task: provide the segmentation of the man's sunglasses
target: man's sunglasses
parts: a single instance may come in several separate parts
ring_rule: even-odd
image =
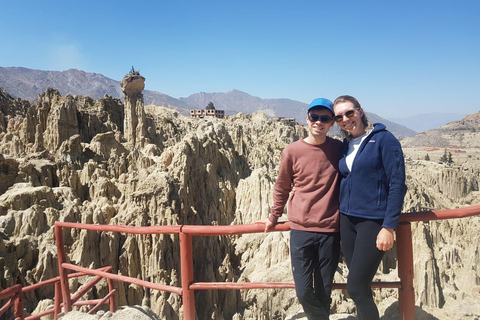
[[[326,124],[332,122],[333,118],[327,115],[321,115],[321,116],[317,114],[313,114],[309,113],[308,116],[309,121],[313,123],[314,122],[316,122],[320,120],[321,123],[325,123]]]
[[[337,122],[341,122],[343,119],[345,115],[348,118],[350,118],[354,116],[355,112],[355,110],[350,110],[346,112],[344,113],[346,114],[340,115],[336,115],[332,118]]]

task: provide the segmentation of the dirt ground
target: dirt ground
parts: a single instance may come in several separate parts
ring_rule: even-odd
[[[444,153],[447,152],[447,157],[451,152],[453,163],[457,165],[468,164],[474,166],[480,165],[480,148],[438,148],[416,147],[402,147],[406,159],[417,160],[425,160],[427,154],[430,159],[430,161],[439,162]]]

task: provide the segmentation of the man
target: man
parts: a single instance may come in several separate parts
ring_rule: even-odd
[[[338,209],[339,181],[338,164],[341,157],[342,142],[327,136],[328,131],[334,124],[333,102],[323,98],[318,98],[313,100],[307,111],[308,137],[289,144],[282,152],[281,163],[277,180],[274,187],[273,204],[270,217],[262,220],[265,225],[266,232],[272,229],[283,212],[292,190],[294,188],[288,207],[288,217],[291,229],[290,238],[291,262],[297,297],[302,305],[308,319],[323,320],[329,318],[333,277],[338,264],[340,247],[339,228],[339,213]]]

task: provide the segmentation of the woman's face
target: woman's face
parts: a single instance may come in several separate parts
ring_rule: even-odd
[[[334,107],[335,117],[341,129],[351,134],[355,138],[365,133],[365,127],[361,119],[363,115],[363,109],[355,109],[354,103],[348,101],[337,103]]]

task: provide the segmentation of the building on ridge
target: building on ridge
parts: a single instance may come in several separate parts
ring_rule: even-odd
[[[275,121],[283,123],[289,125],[293,126],[298,125],[298,124],[295,119],[295,118],[276,117],[275,117],[274,119]]]
[[[224,118],[225,116],[225,112],[224,110],[208,109],[192,109],[194,110],[190,110],[190,113],[191,117],[196,118],[204,118],[205,116],[209,116],[219,118]]]

